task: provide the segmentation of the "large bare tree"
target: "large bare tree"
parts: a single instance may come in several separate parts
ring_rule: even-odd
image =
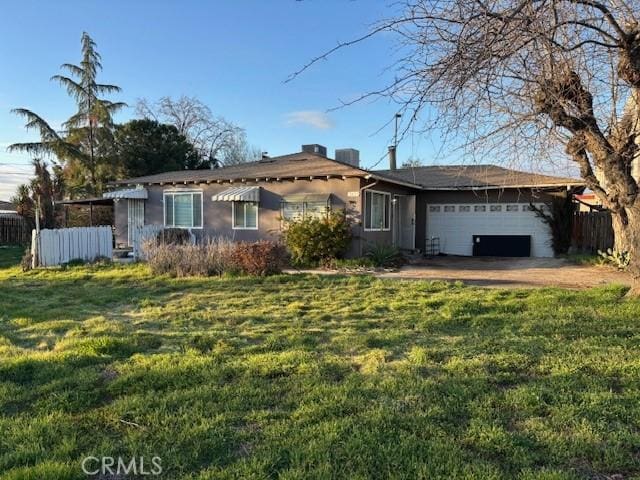
[[[640,115],[640,2],[631,0],[405,0],[395,4],[392,16],[376,24],[363,36],[344,42],[309,62],[294,77],[336,51],[380,34],[394,33],[398,41],[397,56],[390,67],[395,75],[392,81],[363,95],[390,97],[399,103],[405,122],[403,130],[438,128],[469,152],[513,159],[533,158],[549,159],[563,151],[577,166],[586,184],[612,213],[615,233],[615,249],[630,253],[632,271],[637,278],[640,274],[640,199],[638,190]]]
[[[248,143],[245,130],[220,116],[215,116],[207,105],[195,97],[182,96],[176,99],[169,97],[162,97],[158,101],[152,102],[146,99],[140,99],[136,106],[136,112],[139,116],[175,126],[197,149],[204,163],[208,163],[214,160],[225,165],[240,163],[258,159],[259,157]]]

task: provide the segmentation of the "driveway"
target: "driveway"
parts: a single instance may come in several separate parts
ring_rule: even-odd
[[[461,281],[467,284],[494,287],[543,287],[552,286],[576,289],[588,288],[609,283],[631,285],[631,280],[628,275],[605,266],[576,265],[564,259],[546,258],[510,258],[442,256],[424,260],[405,266],[398,271],[376,274],[382,278],[392,278]]]

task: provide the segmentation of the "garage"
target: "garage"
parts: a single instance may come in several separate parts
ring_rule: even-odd
[[[474,255],[553,257],[550,228],[530,208],[528,203],[477,203],[473,204],[428,204],[426,210],[426,239],[439,238],[440,252],[445,254],[470,256]],[[537,207],[545,208],[545,204],[536,204]]]

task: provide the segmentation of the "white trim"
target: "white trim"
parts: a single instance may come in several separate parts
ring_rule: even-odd
[[[204,211],[204,195],[202,189],[167,189],[163,191],[163,199],[162,203],[163,217],[163,226],[169,228],[176,228],[190,230],[197,229],[195,230],[200,230],[204,228],[204,221],[203,217]],[[173,215],[174,225],[166,225],[166,207],[165,209],[166,202],[165,197],[169,194],[186,194],[188,193],[200,193],[201,197],[201,206],[200,210],[201,216],[200,226],[190,226],[192,227],[176,226],[175,223],[175,201],[174,199],[173,208],[174,210]]]
[[[232,213],[231,217],[232,223],[232,230],[259,230],[259,213],[260,209],[259,206],[259,202],[249,202],[231,201],[232,209]],[[256,227],[240,227],[236,226],[235,221],[235,213],[236,203],[240,203],[245,204],[250,203],[255,205],[256,209]],[[246,206],[245,209],[244,214],[245,226],[246,224]]]
[[[384,232],[391,231],[392,217],[391,219],[392,201],[392,195],[390,192],[386,192],[377,190],[368,189],[363,191],[362,214],[362,220],[363,228],[365,232]],[[385,195],[389,198],[389,226],[385,229],[384,226],[387,211],[383,211],[383,228],[367,228],[365,218],[367,208],[366,201],[366,193],[368,192]],[[385,208],[386,210],[386,203],[384,203]],[[369,223],[371,224],[371,220]]]

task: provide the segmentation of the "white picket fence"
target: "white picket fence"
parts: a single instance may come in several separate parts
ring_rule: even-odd
[[[156,237],[158,233],[165,228],[161,225],[142,225],[144,226],[133,227],[131,238],[134,259],[143,259],[144,257],[142,248],[145,241]]]
[[[89,227],[54,229],[44,229],[39,232],[32,230],[32,239],[31,250],[33,267],[40,266],[45,267],[59,265],[75,260],[92,261],[100,257],[113,258],[113,232],[111,227],[106,226]]]

